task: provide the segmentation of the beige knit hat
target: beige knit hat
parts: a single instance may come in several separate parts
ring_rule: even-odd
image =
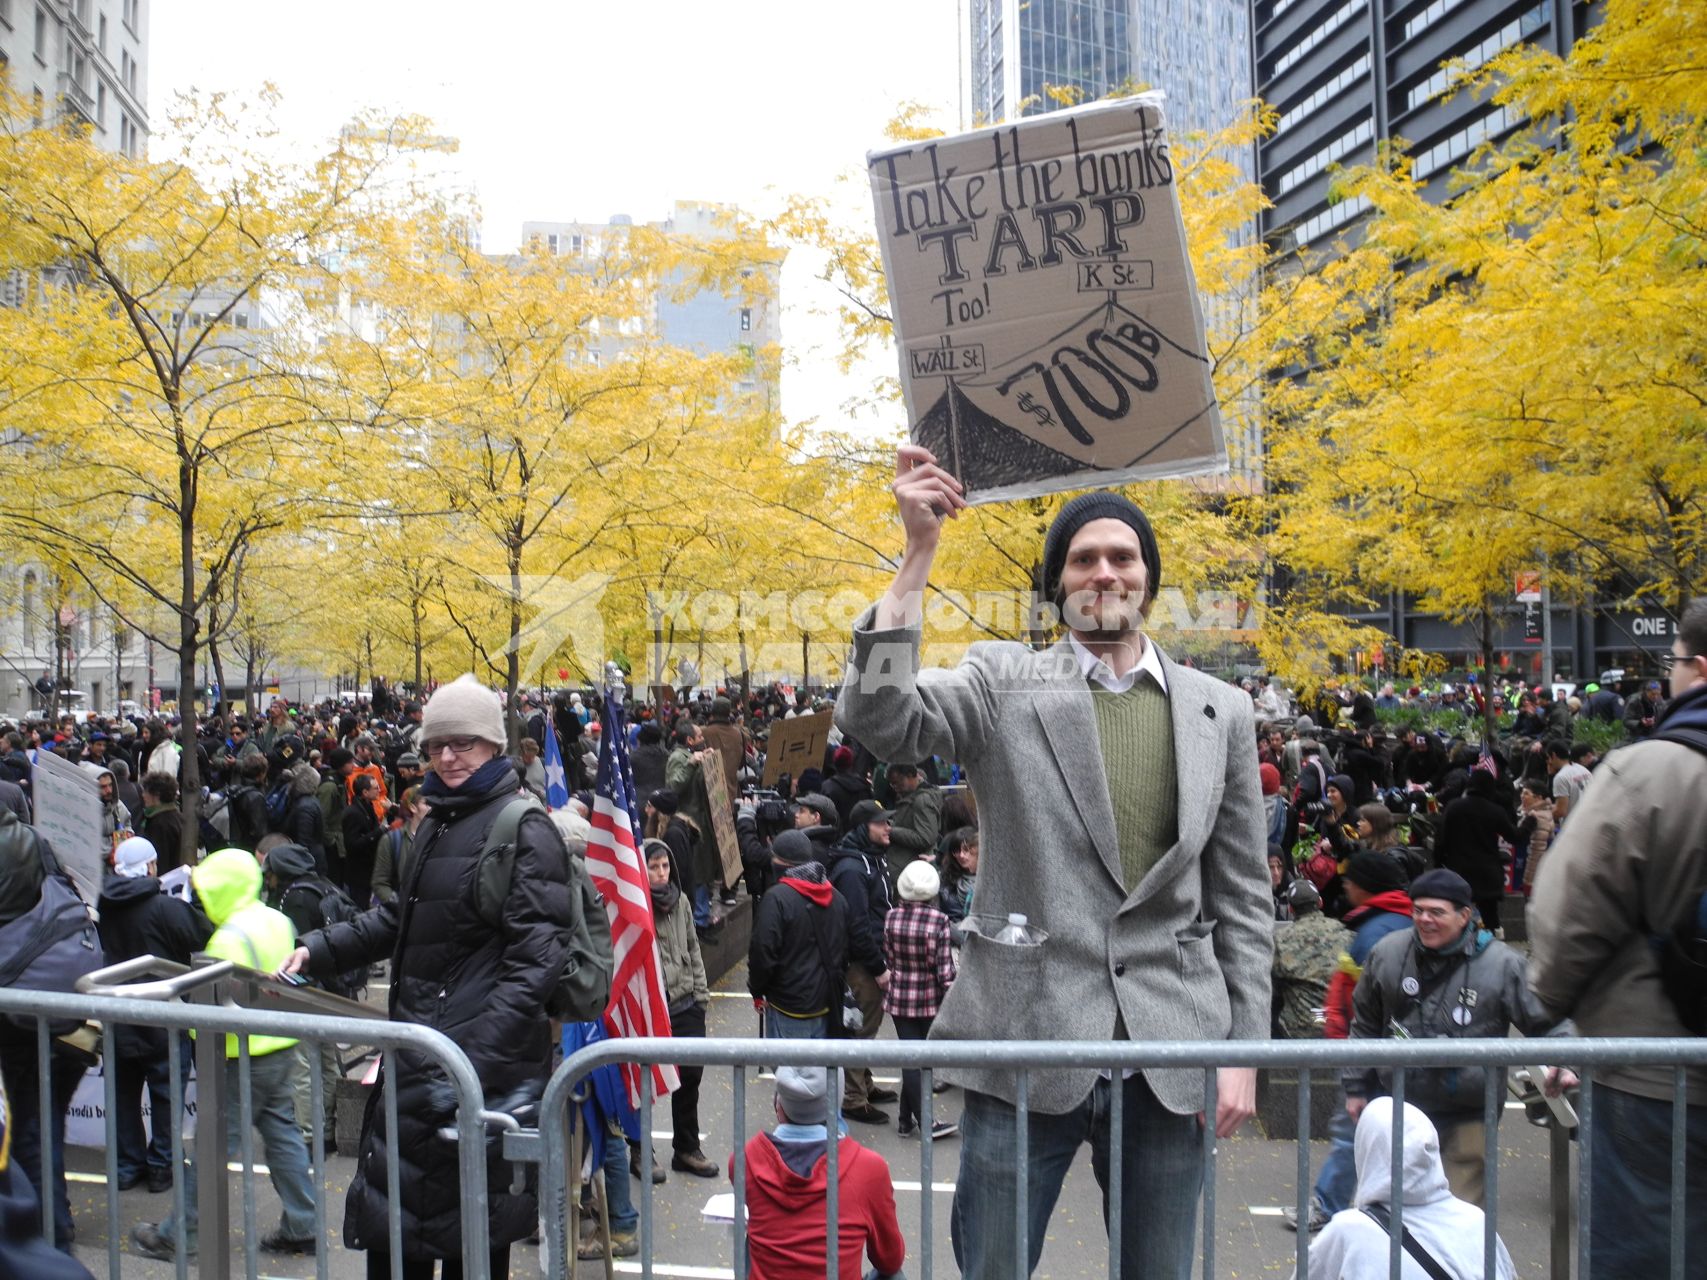
[[[470,672],[436,690],[425,705],[419,735],[421,742],[447,738],[474,737],[492,743],[502,750],[507,742],[501,706],[497,695],[480,683]]]

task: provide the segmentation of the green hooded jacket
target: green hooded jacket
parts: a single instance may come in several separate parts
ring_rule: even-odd
[[[217,926],[205,949],[210,954],[265,973],[275,971],[296,947],[296,930],[286,915],[261,903],[262,870],[254,855],[241,849],[226,849],[211,854],[192,869],[191,882],[209,919]],[[248,1037],[250,1055],[262,1056],[295,1046],[297,1039],[255,1035]],[[226,1057],[238,1057],[237,1035],[226,1035]]]

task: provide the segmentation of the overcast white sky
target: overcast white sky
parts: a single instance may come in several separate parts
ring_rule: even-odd
[[[524,219],[602,220],[619,211],[645,222],[663,217],[677,198],[737,204],[763,215],[789,193],[835,194],[840,174],[862,171],[864,151],[882,143],[882,127],[901,103],[916,99],[937,109],[946,128],[956,125],[959,80],[957,0],[740,0],[726,5],[687,0],[296,0],[282,7],[220,0],[155,0],[150,9],[150,116],[160,121],[173,94],[188,88],[250,92],[269,80],[285,95],[278,121],[288,136],[310,142],[327,139],[360,107],[425,114],[461,141],[460,164],[477,189],[484,211],[483,246],[492,252],[514,247]],[[835,374],[822,350],[832,333],[810,312],[833,303],[800,262],[784,278],[784,342],[805,367],[784,375],[784,411],[792,419],[837,420],[839,403],[858,388]],[[862,181],[841,188],[853,216],[870,206]]]

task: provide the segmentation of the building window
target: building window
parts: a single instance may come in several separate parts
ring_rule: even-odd
[[[100,127],[104,128],[104,124],[107,89],[104,81],[99,81],[97,87],[96,122]]]
[[[559,235],[555,233],[547,234],[547,246],[551,255],[556,256],[559,254],[559,245],[560,239]]]
[[[570,251],[572,255],[578,257],[582,254],[583,248],[583,237],[577,233],[570,236]]]
[[[140,0],[123,0],[123,20],[125,24],[133,33],[137,32]]]
[[[108,19],[104,13],[99,16],[98,29],[98,46],[101,52],[105,54],[107,46]]]
[[[740,314],[740,330],[743,332],[750,332],[752,328],[752,312],[751,308],[742,308]]]
[[[1545,5],[1538,4],[1459,55],[1465,71],[1475,71],[1507,48],[1529,37],[1547,23]],[[1413,110],[1451,88],[1462,74],[1458,66],[1443,65],[1425,80],[1411,88],[1407,95],[1407,107]]]
[[[35,11],[34,40],[34,53],[37,59],[45,64],[46,58],[47,34],[47,14],[38,6]]]
[[[10,29],[13,25],[12,18],[12,0],[0,0],[0,22]]]
[[[1373,137],[1373,125],[1368,119],[1359,124],[1282,174],[1277,182],[1277,193],[1283,195],[1324,170]]]
[[[44,118],[44,102],[43,95],[40,89],[35,89],[33,93],[33,125],[38,128],[42,126]]]
[[[1351,84],[1369,72],[1371,64],[1368,53],[1362,55],[1310,94],[1308,98],[1290,108],[1279,117],[1276,129],[1277,134],[1326,103]]]
[[[1276,77],[1289,69],[1365,8],[1365,0],[1350,0],[1300,41],[1277,59],[1271,74]]]

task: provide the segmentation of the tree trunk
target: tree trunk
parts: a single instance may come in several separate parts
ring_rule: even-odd
[[[423,695],[423,663],[422,614],[418,596],[412,603],[412,635],[414,682],[414,697],[419,700]]]
[[[210,636],[208,649],[214,672],[214,682],[219,694],[212,704],[211,710],[213,714],[221,714],[221,708],[229,705],[229,698],[223,670],[223,663],[217,640]]]
[[[508,548],[508,565],[510,580],[509,615],[509,642],[506,654],[506,720],[509,751],[519,754],[524,728],[519,706],[520,670],[519,638],[522,626],[521,611],[521,553],[520,528],[518,523],[511,536]]]
[[[248,651],[245,666],[245,712],[252,719],[256,713],[259,701],[259,691],[257,687],[255,653],[252,645]]]
[[[1483,705],[1483,748],[1491,753],[1497,742],[1497,716],[1492,695],[1492,685],[1494,662],[1494,643],[1493,618],[1488,601],[1484,600],[1481,611],[1481,644],[1483,660],[1483,672],[1481,680],[1481,693]]]
[[[187,460],[180,460],[180,551],[181,569],[178,658],[181,766],[179,772],[182,827],[180,858],[183,865],[194,865],[197,859],[201,778],[199,767],[193,694],[196,680],[197,644],[195,529],[197,490],[196,474]]]

